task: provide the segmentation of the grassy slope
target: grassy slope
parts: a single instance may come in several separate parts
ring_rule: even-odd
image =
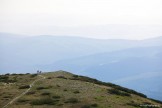
[[[28,93],[19,99],[11,105],[9,105],[9,108],[47,108],[45,107],[52,108],[128,108],[141,107],[138,105],[149,104],[158,105],[162,105],[151,100],[137,95],[128,93],[131,96],[126,96],[119,94],[113,94],[109,91],[113,88],[112,87],[99,84],[92,83],[91,81],[87,81],[80,79],[75,79],[77,78],[73,74],[61,71],[57,71],[59,72],[43,73],[45,74],[41,74],[47,78],[36,83]],[[10,75],[11,79],[16,76],[17,76],[17,82],[14,83],[6,86],[0,82],[0,107],[4,106],[5,104],[15,97],[21,93],[27,89],[19,89],[19,88],[23,83],[23,85],[27,85],[31,83],[33,81],[38,78],[38,76],[32,77],[30,76],[32,75]],[[45,101],[48,100],[47,102]],[[47,104],[42,104],[45,103]]]

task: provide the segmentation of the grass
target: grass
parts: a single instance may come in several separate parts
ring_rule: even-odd
[[[73,75],[73,79],[72,77],[71,80],[78,80],[88,82],[97,84],[106,86],[111,87],[117,89],[121,91],[123,91],[127,93],[138,95],[142,97],[147,98],[147,96],[141,93],[134,91],[134,90],[122,87],[121,86],[110,83],[103,82],[96,79],[90,78],[85,76]]]
[[[31,101],[30,104],[33,105],[46,105],[44,104],[49,105],[54,105],[58,102],[57,101],[52,99],[53,98],[39,98],[41,99],[36,99]]]
[[[44,96],[47,95],[48,95],[48,96],[52,94],[49,92],[44,92],[40,94]]]
[[[22,103],[27,102],[30,100],[23,98],[21,98],[17,100],[18,103]]]
[[[135,105],[141,105],[145,103],[151,103],[152,105],[161,104],[153,100],[151,100],[141,96],[134,93],[130,89],[126,89],[117,85],[116,85],[109,83],[102,82],[95,79],[77,75],[74,75],[70,73],[62,71],[57,71],[59,72],[53,72],[41,74],[46,77],[46,79],[36,82],[29,92],[21,98],[7,108],[10,108],[43,108],[64,108],[105,108],[105,106],[113,108],[134,108],[138,107]],[[8,75],[9,79],[13,80],[12,79],[16,78],[17,82],[12,84],[7,84],[7,86],[4,86],[4,82],[0,82],[0,107],[2,107],[8,102],[15,97],[25,91],[25,89],[18,89],[20,86],[25,85],[29,85],[35,80],[39,78],[39,76],[37,76],[29,74],[20,75],[14,74],[16,75]],[[132,104],[130,103],[135,102]],[[4,100],[7,99],[9,100]]]
[[[0,108],[1,108],[15,97],[22,93],[22,92],[26,90],[24,89],[19,89],[20,86],[24,85],[28,85],[32,83],[37,77],[33,78],[30,78],[30,74],[7,74],[5,75],[0,75],[0,77],[5,76],[7,76],[6,81],[0,81]],[[9,98],[3,98],[7,96]],[[16,82],[14,81],[16,78]]]
[[[60,99],[61,97],[62,96],[54,95],[51,97],[54,99]]]
[[[98,106],[98,104],[93,104],[89,105],[84,105],[80,108],[97,108]]]
[[[0,75],[0,82],[7,83],[13,83],[17,82],[17,81],[16,77],[13,77],[12,80],[9,76],[9,74],[5,75]]]
[[[25,94],[27,95],[32,95],[36,93],[35,91],[30,91]]]

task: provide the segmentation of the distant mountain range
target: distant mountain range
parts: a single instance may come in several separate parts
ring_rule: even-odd
[[[94,39],[77,37],[57,36],[40,36],[28,37],[12,34],[0,33],[0,49],[2,53],[1,52],[0,60],[4,61],[0,63],[0,72],[22,72],[35,71],[38,67],[35,66],[40,65],[51,64],[57,61],[66,59],[79,57],[94,54],[106,52],[110,52],[129,48],[138,47],[158,46],[162,45],[161,41],[162,37],[151,39],[139,41],[129,40],[108,40]],[[6,68],[9,67],[11,68]]]
[[[151,97],[162,100],[161,89],[162,85],[160,84],[162,77],[162,66],[161,68],[162,60],[162,37],[155,38],[143,40],[134,40],[112,39],[96,39],[76,37],[58,36],[45,36],[47,35],[29,37],[3,33],[0,33],[0,48],[1,52],[0,60],[2,61],[0,64],[0,73],[13,73],[30,72],[34,72],[38,69],[45,71],[64,70],[73,72],[77,74],[84,75],[92,77],[99,79],[103,81],[109,81],[131,88],[144,93]]]
[[[72,59],[59,61],[54,63],[50,65],[45,66],[44,69],[57,70],[63,69],[69,71],[76,72],[79,74],[85,75],[97,78],[103,81],[107,81],[112,82],[123,85],[123,86],[130,87],[144,93],[149,94],[149,96],[160,99],[162,99],[162,95],[158,94],[162,94],[161,90],[162,84],[159,82],[162,82],[162,66],[161,68],[162,60],[162,47],[158,46],[160,47],[146,47],[134,48],[108,53],[103,53]],[[152,96],[155,95],[156,93],[156,96]]]

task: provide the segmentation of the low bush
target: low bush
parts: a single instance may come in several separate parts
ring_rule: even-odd
[[[75,90],[73,93],[77,94],[80,93],[79,90]]]
[[[30,85],[23,85],[18,88],[20,89],[26,89],[30,88]]]
[[[122,91],[120,91],[116,89],[108,89],[108,92],[111,94],[119,95],[124,96],[132,96],[130,94]]]
[[[48,77],[47,79],[52,79],[52,77]]]
[[[30,91],[26,93],[26,95],[30,95],[35,94],[35,91]]]
[[[48,95],[48,96],[52,94],[48,92],[44,92],[40,94],[43,95]]]
[[[4,74],[7,76],[8,76],[11,74],[9,73]]]
[[[98,107],[98,104],[94,103],[95,104],[91,104],[92,107]]]
[[[11,98],[13,96],[5,96],[2,98]]]
[[[41,86],[36,88],[37,90],[48,89],[48,87],[43,87]]]
[[[20,74],[16,74],[22,76],[22,75],[26,75],[25,74],[19,73]]]
[[[137,95],[142,97],[147,98],[147,96],[143,94],[130,89],[119,86],[115,86],[114,88],[125,92]]]
[[[149,99],[158,103],[162,104],[162,101],[150,98]]]
[[[135,107],[140,107],[140,105],[136,103],[127,103],[127,105]]]
[[[0,75],[0,82],[6,82],[7,83],[9,79],[9,76],[5,75]]]
[[[56,105],[58,106],[63,106],[64,104],[63,103],[59,103],[59,104]]]
[[[59,101],[57,100],[58,101],[51,99],[53,98],[42,98],[40,99],[33,100],[29,103],[32,105],[44,105],[45,104],[50,105],[54,105]]]
[[[18,74],[15,73],[10,74],[14,76]]]
[[[66,101],[64,102],[67,103],[74,103],[72,104],[77,103],[79,102],[77,98],[70,98]]]
[[[84,105],[80,108],[94,108],[98,107],[98,104],[93,104],[89,105]]]
[[[64,91],[69,91],[66,89],[64,89]]]
[[[22,103],[29,101],[28,99],[21,98],[17,100],[17,102]]]
[[[58,87],[62,87],[61,86],[57,84],[56,86]]]
[[[57,78],[68,79],[64,76],[57,76]]]
[[[151,105],[151,103],[149,102],[143,102],[143,104]]]
[[[73,75],[74,78],[78,78],[80,76],[78,75]]]
[[[84,105],[80,108],[91,108],[91,106],[89,105]]]
[[[52,97],[53,99],[57,99],[61,98],[61,97],[57,95],[53,95]]]
[[[29,76],[32,78],[38,76],[36,75],[38,74],[33,74]]]

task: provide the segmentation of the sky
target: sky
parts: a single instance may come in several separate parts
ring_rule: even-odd
[[[83,34],[80,32],[85,32],[83,29],[93,27],[100,26],[101,28],[106,25],[118,25],[137,26],[134,28],[138,29],[139,26],[149,26],[149,29],[146,27],[144,31],[149,30],[147,31],[152,31],[148,37],[150,37],[162,35],[161,29],[162,27],[162,0],[0,0],[0,32],[5,32],[21,34],[34,35],[48,34],[49,35],[76,35],[83,36],[81,35],[88,36],[98,38],[114,38],[112,37],[108,37],[109,33],[105,33],[105,35],[97,36],[101,32],[94,33],[90,32]],[[124,37],[123,38],[130,38],[130,39],[139,38],[147,38],[147,34],[143,35],[143,33],[136,36],[138,37],[128,35]],[[77,33],[73,33],[74,30],[78,31]],[[118,36],[112,34],[118,38],[122,38]],[[155,30],[157,27],[158,31]],[[130,27],[124,28],[126,29]],[[124,33],[127,34],[129,33]]]

